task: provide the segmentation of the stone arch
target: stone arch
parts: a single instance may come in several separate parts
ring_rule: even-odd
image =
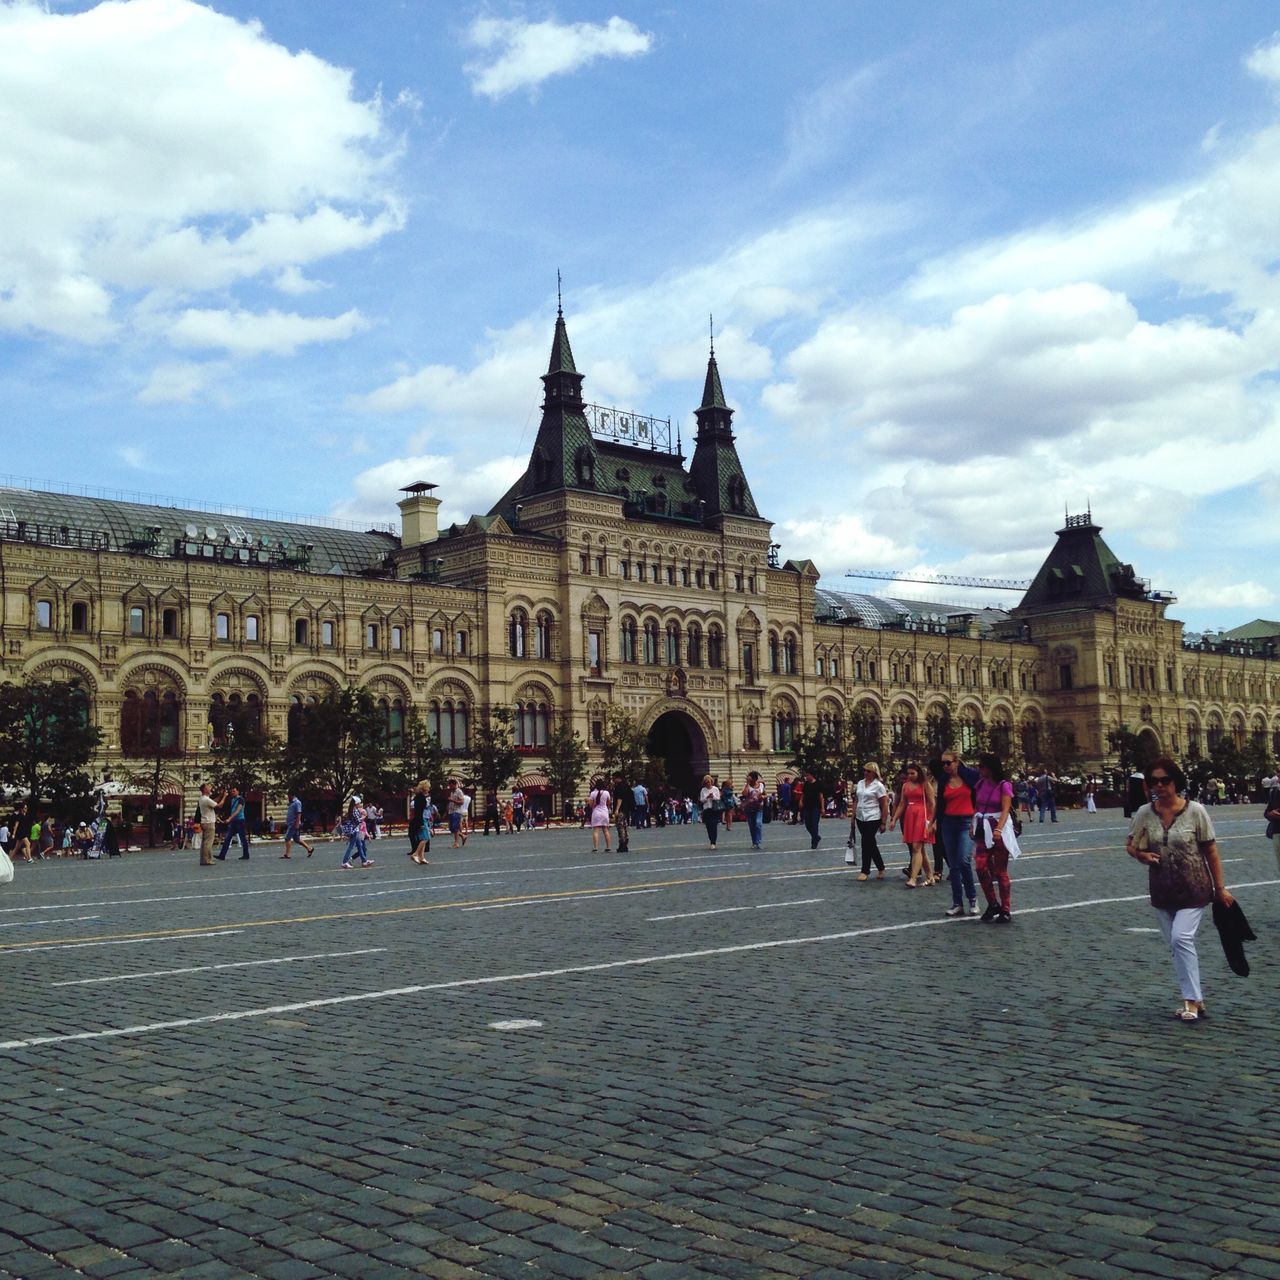
[[[23,674],[28,679],[69,683],[75,681],[82,685],[92,701],[96,699],[100,677],[77,656],[73,658],[50,653],[46,650],[28,664]]]

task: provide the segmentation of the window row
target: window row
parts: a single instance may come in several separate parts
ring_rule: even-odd
[[[679,624],[672,622],[661,628],[656,620],[647,620],[641,628],[635,619],[626,619],[622,623],[620,637],[620,653],[622,662],[655,665],[721,668],[724,664],[724,636],[719,624],[712,624],[704,634],[699,624],[692,622],[682,634]],[[744,668],[750,677],[754,669],[754,657],[751,645],[744,647]]]

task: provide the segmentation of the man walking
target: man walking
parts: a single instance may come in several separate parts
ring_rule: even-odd
[[[649,794],[643,783],[638,783],[631,789],[632,799],[632,809],[633,825],[637,828],[644,828],[648,826]]]
[[[1056,801],[1054,790],[1054,778],[1048,770],[1043,770],[1037,780],[1039,819],[1040,824],[1044,822],[1046,808],[1049,810],[1052,822],[1057,824]]]
[[[295,794],[290,799],[287,812],[284,850],[281,856],[287,859],[291,857],[290,849],[295,842],[306,849],[308,857],[312,856],[315,847],[306,843],[302,836],[302,803],[299,797]]]
[[[212,796],[209,784],[201,784],[198,802],[198,812],[200,843],[199,865],[213,865],[213,848],[216,836],[217,809],[223,797],[215,800]]]
[[[229,794],[226,835],[220,852],[217,856],[219,860],[225,860],[232,841],[238,837],[242,848],[242,854],[239,860],[249,860],[249,846],[245,816],[245,802],[237,787],[231,786]]]
[[[824,806],[824,797],[815,776],[810,769],[805,772],[801,799],[803,823],[811,836],[811,849],[816,849],[820,842],[820,820]]]

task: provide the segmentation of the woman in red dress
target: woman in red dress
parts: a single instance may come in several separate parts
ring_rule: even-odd
[[[922,886],[936,883],[927,851],[928,845],[932,842],[935,798],[932,780],[919,764],[912,763],[907,766],[899,799],[889,824],[890,829],[901,820],[903,839],[910,849],[911,859],[906,888],[917,888],[917,877],[923,873]]]

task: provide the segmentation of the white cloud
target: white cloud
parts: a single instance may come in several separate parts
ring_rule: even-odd
[[[851,568],[889,569],[911,562],[919,556],[919,549],[909,540],[900,540],[870,531],[860,515],[845,513],[833,517],[811,516],[781,520],[775,527],[774,537],[782,544],[784,557],[795,560],[812,559],[826,579],[840,578]],[[846,582],[829,582],[835,589],[860,590]]]
[[[136,446],[127,445],[117,448],[117,456],[129,467],[136,470],[146,470],[150,469],[145,451]]]
[[[1252,580],[1242,582],[1226,581],[1220,578],[1199,577],[1179,584],[1174,588],[1179,603],[1185,608],[1241,608],[1256,609],[1269,607],[1277,603],[1277,594],[1275,590]]]
[[[527,457],[511,455],[488,458],[477,465],[472,454],[416,454],[393,459],[356,474],[350,483],[351,495],[333,507],[331,515],[348,520],[385,522],[399,517],[395,503],[403,496],[399,491],[406,485],[422,480],[440,485],[434,496],[442,500],[438,521],[442,529],[455,522],[463,523],[475,513],[487,511],[521,475],[527,462]]]
[[[139,298],[153,317],[176,298],[273,278],[294,293],[303,267],[329,256],[366,247],[402,225],[405,214],[391,184],[396,150],[381,101],[358,101],[349,72],[271,42],[258,22],[241,22],[190,0],[109,0],[85,12],[60,14],[22,0],[0,4],[0,188],[0,329],[42,331],[95,342],[129,330]]]
[[[603,24],[578,23],[564,24],[553,21],[529,22],[522,19],[476,18],[467,30],[467,42],[486,56],[464,66],[475,92],[495,100],[521,89],[535,89],[547,79],[572,72],[601,58],[636,57],[650,52],[654,38],[626,20],[615,15]]]
[[[191,403],[199,399],[225,367],[214,364],[186,362],[165,362],[153,370],[147,383],[138,394],[137,398],[140,403],[148,405],[183,403]]]
[[[357,310],[350,310],[338,316],[313,318],[274,310],[264,313],[219,309],[187,309],[177,316],[169,326],[170,338],[174,345],[187,348],[206,348],[221,349],[234,356],[249,356],[265,353],[290,356],[302,345],[342,340],[367,327],[367,323]]]

